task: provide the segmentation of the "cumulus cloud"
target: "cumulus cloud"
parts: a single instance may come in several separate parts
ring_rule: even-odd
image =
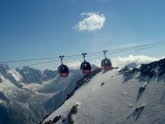
[[[160,59],[160,58],[146,56],[144,55],[140,55],[132,56],[134,55],[130,55],[125,57],[120,57],[112,58],[112,61],[114,66],[123,67],[130,63],[136,63],[137,65],[149,63],[153,61],[156,61]]]
[[[76,26],[74,26],[75,29],[79,31],[93,31],[101,29],[104,25],[105,21],[105,19],[106,19],[104,15],[99,13],[90,12],[88,13],[81,13],[82,20],[80,20]]]
[[[79,69],[81,64],[81,62],[80,61],[77,61],[68,63],[67,62],[67,66],[72,69]]]
[[[151,57],[143,55],[127,55],[129,56],[119,57],[109,58],[111,61],[113,66],[115,67],[119,66],[117,67],[121,68],[131,63],[136,63],[136,65],[139,65],[148,63],[162,59],[163,57],[158,58],[154,57]],[[99,59],[95,60],[93,60],[90,62],[98,66],[99,68],[101,64],[101,60]]]

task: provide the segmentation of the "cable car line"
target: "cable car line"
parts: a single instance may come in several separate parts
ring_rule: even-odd
[[[161,46],[164,44],[160,44],[156,43],[155,44],[151,44],[141,45],[133,47],[130,47],[122,49],[114,50],[110,50],[110,54],[112,55],[113,54],[122,53],[120,52],[125,52],[133,50],[150,49],[149,48],[157,47],[161,45]],[[13,67],[12,67],[13,69],[16,68],[27,66],[31,66],[43,64],[49,63],[57,61],[59,61],[59,59],[55,59],[56,58],[58,57],[49,57],[49,58],[32,59],[25,60],[23,61],[38,60],[52,59],[54,58],[54,60],[48,61],[37,63],[32,64],[28,65]],[[66,56],[64,57],[69,57],[65,59],[68,60],[73,59],[71,60],[76,59],[80,59],[80,56],[82,55],[74,55],[70,56]],[[102,55],[99,53],[103,53],[101,52],[97,52],[93,53],[88,53],[91,55],[86,57],[90,57],[90,58],[94,56],[98,56],[99,54]],[[17,61],[19,61],[18,59]],[[16,62],[15,60],[14,62]]]
[[[165,44],[165,42],[152,42],[154,43],[149,43],[140,45],[127,47],[125,48],[121,48],[109,50],[111,53],[116,52],[124,51],[128,49],[134,49],[147,46],[152,46],[161,45]],[[33,61],[46,60],[55,59],[60,58],[56,56],[54,57],[47,57],[39,58],[25,59],[14,60],[4,61],[0,62],[0,64],[14,63],[23,62]],[[66,58],[69,59],[67,58],[81,57],[81,55],[72,55],[68,56],[65,56],[65,58]],[[99,52],[88,53],[88,55],[100,54],[103,53],[99,51]]]

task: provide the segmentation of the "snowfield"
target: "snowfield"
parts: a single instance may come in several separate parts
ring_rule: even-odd
[[[101,72],[97,74],[97,75],[75,92],[73,96],[67,100],[64,104],[53,113],[44,120],[43,124],[50,120],[54,121],[53,120],[56,116],[61,115],[60,119],[56,121],[59,124],[71,124],[71,119],[74,124],[165,124],[165,82],[162,80],[158,81],[156,78],[151,80],[148,82],[142,81],[140,82],[138,78],[138,74],[137,74],[126,82],[122,82],[124,81],[123,75],[119,75],[118,70],[113,70],[105,73]],[[71,112],[72,107],[78,103],[77,112],[71,115],[70,117],[68,116]]]

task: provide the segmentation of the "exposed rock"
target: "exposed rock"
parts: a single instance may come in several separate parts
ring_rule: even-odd
[[[54,123],[58,122],[61,118],[61,115],[57,115],[53,120],[53,124]]]
[[[76,114],[78,111],[78,104],[77,104],[73,105],[73,106],[71,110],[71,114]]]
[[[2,83],[2,79],[0,77],[0,83]]]

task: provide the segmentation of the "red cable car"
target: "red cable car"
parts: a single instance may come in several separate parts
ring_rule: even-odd
[[[80,68],[83,74],[90,74],[91,72],[91,67],[90,63],[85,60],[85,55],[86,57],[87,53],[82,53],[84,60],[84,62],[82,62]]]
[[[101,62],[101,67],[104,71],[108,71],[113,69],[111,61],[106,57],[106,54],[107,50],[105,50],[103,51],[105,59],[104,58]]]
[[[62,63],[62,62],[64,55],[63,56],[59,56],[61,60],[61,64],[58,68],[58,73],[60,77],[67,77],[69,73],[69,70],[67,66]]]

